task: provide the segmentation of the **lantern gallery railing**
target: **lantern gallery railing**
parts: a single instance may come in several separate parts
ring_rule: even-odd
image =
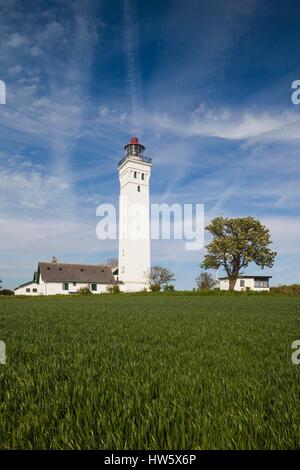
[[[134,160],[139,161],[146,163],[152,163],[152,159],[147,157],[142,156],[126,155],[119,161],[118,166],[119,167],[129,158]]]

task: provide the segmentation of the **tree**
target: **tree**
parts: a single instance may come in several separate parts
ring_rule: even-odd
[[[214,288],[215,284],[215,282],[211,274],[207,272],[202,272],[197,276],[196,281],[197,286],[198,290],[210,290]]]
[[[109,258],[106,263],[108,267],[110,267],[112,269],[116,268],[118,265],[118,259],[116,258]]]
[[[151,267],[145,274],[150,286],[151,291],[152,290],[160,290],[162,286],[163,287],[169,284],[170,282],[175,280],[174,274],[170,269],[166,268],[156,265],[156,266]]]
[[[269,230],[258,220],[252,217],[236,218],[228,218],[216,217],[206,228],[213,236],[213,240],[206,246],[207,252],[201,265],[205,269],[218,269],[223,266],[229,280],[229,289],[233,290],[240,272],[242,268],[246,268],[251,261],[262,268],[267,267],[272,267],[277,253],[271,250],[268,246],[272,243]]]
[[[112,286],[108,286],[106,290],[107,293],[113,294],[117,294],[121,293],[120,288],[118,284],[116,284]]]

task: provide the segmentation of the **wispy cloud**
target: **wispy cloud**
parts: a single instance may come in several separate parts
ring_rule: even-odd
[[[127,79],[132,117],[132,125],[137,131],[139,126],[138,124],[141,105],[141,78],[138,55],[139,51],[138,26],[138,22],[136,17],[135,4],[133,0],[124,0],[123,5],[124,10],[123,14],[124,28],[124,49],[126,57],[127,73]]]
[[[300,138],[300,114],[292,111],[286,111],[275,115],[268,112],[253,112],[245,110],[238,111],[233,112],[227,109],[220,112],[213,109],[209,109],[204,112],[200,112],[198,107],[195,113],[195,110],[185,120],[166,114],[155,113],[144,117],[148,125],[163,131],[186,137],[212,137],[229,140],[247,140],[253,142],[279,140],[292,140]]]

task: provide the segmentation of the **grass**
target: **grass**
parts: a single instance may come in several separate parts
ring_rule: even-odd
[[[300,367],[291,363],[291,343],[300,337],[300,298],[289,296],[230,296],[142,295],[112,295],[60,298],[0,298],[0,337],[7,345],[7,364],[0,366],[0,449],[293,449],[300,448]]]

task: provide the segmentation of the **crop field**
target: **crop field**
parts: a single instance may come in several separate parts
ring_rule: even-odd
[[[300,367],[291,363],[291,343],[300,337],[300,299],[292,296],[254,295],[221,296],[146,294],[40,298],[1,298],[0,303],[0,339],[6,341],[7,363],[0,366],[0,449],[293,449],[300,448]]]

